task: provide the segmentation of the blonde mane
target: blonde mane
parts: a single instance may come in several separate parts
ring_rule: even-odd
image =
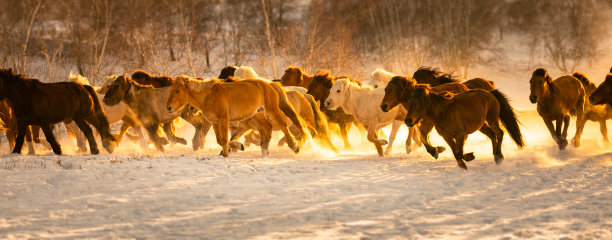
[[[199,91],[211,88],[213,85],[220,82],[218,79],[206,80],[201,80],[185,75],[180,75],[175,78],[175,82],[183,85],[190,89],[191,89],[195,91]]]
[[[76,74],[71,71],[70,71],[68,79],[71,82],[80,83],[78,84],[87,85],[91,85],[87,78],[77,73]]]
[[[234,76],[235,77],[243,79],[257,79],[265,81],[269,81],[270,80],[260,77],[251,67],[245,66],[241,66],[235,71]]]

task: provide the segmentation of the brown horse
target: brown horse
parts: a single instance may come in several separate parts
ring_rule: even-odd
[[[446,74],[439,71],[439,69],[433,69],[429,67],[421,67],[413,74],[413,78],[420,84],[428,84],[434,87],[442,84],[451,83],[457,83],[460,81],[450,74]],[[496,88],[493,82],[482,78],[473,78],[462,83],[469,89],[481,89],[489,91],[496,89]]]
[[[121,101],[125,102],[136,115],[137,119],[145,128],[149,134],[149,137],[158,151],[164,151],[163,145],[168,144],[168,140],[174,143],[187,144],[186,140],[175,136],[172,123],[176,118],[180,116],[196,128],[196,134],[194,135],[193,146],[196,151],[196,146],[201,147],[202,129],[206,129],[206,121],[197,118],[202,118],[202,115],[190,116],[188,111],[177,112],[177,114],[169,114],[165,109],[165,103],[169,94],[169,87],[155,88],[150,85],[141,85],[124,75],[120,76],[112,83],[104,97],[103,101],[106,105],[113,106],[120,103]],[[158,135],[158,130],[161,124],[168,139],[163,138]]]
[[[111,135],[109,124],[101,104],[92,87],[70,82],[48,83],[43,83],[35,79],[26,78],[20,75],[14,74],[11,69],[0,69],[0,99],[6,99],[11,102],[17,122],[18,133],[13,153],[20,153],[28,126],[37,125],[41,127],[55,154],[61,155],[61,147],[53,135],[51,125],[62,121],[71,119],[76,122],[81,131],[85,134],[88,140],[92,154],[98,154],[99,151],[91,129],[88,124],[92,125],[100,132],[104,148],[111,154],[115,147],[115,138]]]
[[[428,84],[418,84],[414,79],[401,76],[394,76],[385,88],[385,94],[380,106],[382,111],[386,112],[400,104],[402,104],[407,110],[410,98],[414,90],[418,87],[426,87],[430,92],[439,93],[446,91],[456,94],[466,92],[469,90],[465,85],[457,82],[452,82],[443,84],[430,88]],[[427,152],[437,159],[439,153],[443,152],[445,148],[441,146],[433,147],[429,140],[429,135],[434,126],[433,122],[427,119],[424,119],[419,126],[420,136],[420,140],[426,148]]]
[[[136,82],[142,85],[151,85],[155,88],[167,87],[168,86],[172,85],[173,81],[172,77],[163,75],[154,76],[146,72],[141,70],[137,70],[132,74],[131,78]]]
[[[312,81],[313,77],[314,76],[306,74],[302,68],[296,67],[292,65],[289,65],[285,70],[284,74],[281,78],[280,83],[284,86],[299,86],[303,87],[307,89]]]
[[[445,140],[452,150],[459,167],[467,170],[464,160],[469,161],[475,159],[473,153],[464,154],[463,150],[466,139],[468,135],[478,130],[491,139],[494,157],[496,164],[500,164],[504,158],[502,153],[501,146],[504,134],[499,125],[500,120],[509,133],[514,142],[521,148],[524,144],[516,115],[509,103],[507,97],[497,90],[487,91],[479,89],[457,94],[453,94],[449,92],[433,93],[426,87],[416,87],[408,103],[408,113],[405,121],[408,126],[413,126],[425,118],[433,122],[437,131]]]
[[[229,147],[228,134],[230,121],[238,121],[245,120],[254,116],[264,111],[274,124],[278,126],[287,138],[288,145],[295,153],[299,152],[299,147],[306,135],[304,125],[287,98],[286,94],[279,83],[269,83],[259,80],[244,80],[236,82],[225,83],[215,79],[208,81],[202,81],[187,77],[179,77],[170,90],[170,95],[166,103],[167,112],[171,114],[181,110],[185,105],[190,104],[201,110],[205,118],[213,124],[218,144],[222,146],[222,156],[229,157]],[[258,129],[262,137],[262,153],[265,157],[271,136],[272,126],[266,126]],[[289,130],[284,117],[289,118],[299,131],[297,145]]]
[[[346,78],[349,77],[338,77],[332,76],[328,70],[323,70],[316,73],[308,87],[307,94],[313,96],[315,100],[324,103],[329,96],[331,88],[337,79]],[[327,117],[329,122],[338,124],[342,138],[344,142],[345,148],[350,148],[351,146],[348,140],[348,132],[352,123],[359,128],[361,132],[365,131],[362,125],[357,122],[353,116],[344,112],[341,108],[334,110],[330,110],[324,107],[320,104],[320,109]],[[350,80],[361,86],[361,82],[356,80]]]
[[[566,75],[553,80],[549,75],[546,70],[542,68],[538,68],[533,73],[530,82],[530,94],[529,98],[532,103],[537,103],[537,110],[539,114],[543,119],[550,133],[560,149],[563,150],[567,145],[567,130],[569,126],[570,119],[570,115],[576,116],[578,122],[584,121],[583,116],[586,94],[581,82],[573,76]],[[556,129],[553,125],[552,121],[556,121]],[[575,142],[576,148],[579,143]]]
[[[609,105],[593,105],[587,101],[584,106],[584,111],[582,121],[577,121],[576,126],[577,129],[576,134],[573,139],[574,145],[580,146],[580,138],[587,120],[599,122],[600,126],[600,131],[605,143],[610,143],[608,138],[606,120],[612,119],[612,107]],[[582,84],[584,89],[587,96],[592,94],[597,88],[597,86],[587,78],[585,74],[577,72],[571,75],[578,79]]]
[[[608,106],[612,106],[612,68],[611,68],[605,79],[589,97],[589,102],[594,105],[598,105],[605,104]]]
[[[226,79],[231,76],[234,76],[234,74],[237,69],[238,68],[232,65],[229,65],[225,67],[221,70],[219,77],[218,75],[218,79]]]

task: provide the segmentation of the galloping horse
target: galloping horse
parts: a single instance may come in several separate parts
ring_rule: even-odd
[[[418,84],[414,79],[400,76],[394,76],[385,88],[385,94],[380,104],[381,110],[386,112],[401,103],[406,108],[408,107],[410,98],[415,88],[420,87],[426,87],[430,85],[426,84]],[[439,153],[443,152],[445,148],[441,146],[433,147],[429,140],[429,134],[434,127],[434,123],[428,119],[424,119],[418,128],[420,132],[420,140],[426,148],[427,152],[437,159]],[[428,88],[429,91],[436,93],[440,93],[446,91],[456,94],[466,92],[469,90],[465,85],[457,82],[451,82]]]
[[[380,68],[377,68],[371,75],[371,80],[368,82],[368,86],[369,85],[376,89],[377,88],[384,88],[390,82],[393,77],[397,75]]]
[[[306,74],[304,70],[301,68],[290,65],[285,69],[284,74],[281,78],[280,83],[284,86],[299,86],[303,87],[307,89],[309,86],[314,76]]]
[[[478,130],[491,139],[494,157],[496,164],[500,164],[504,158],[501,148],[504,133],[498,124],[500,120],[509,133],[514,142],[520,147],[524,145],[522,136],[514,110],[509,104],[507,97],[497,90],[487,91],[479,89],[457,94],[453,94],[449,92],[434,93],[429,90],[427,86],[415,88],[408,104],[408,113],[405,121],[408,126],[413,126],[423,119],[427,119],[433,122],[437,131],[444,139],[452,150],[459,167],[467,170],[464,160],[470,161],[476,158],[473,153],[464,154],[463,148],[468,135]]]
[[[181,110],[186,104],[190,104],[201,110],[205,118],[213,124],[218,144],[222,146],[222,156],[229,157],[229,147],[228,134],[230,121],[236,121],[245,120],[263,112],[278,126],[287,138],[288,145],[295,153],[299,153],[299,148],[306,136],[306,132],[302,123],[279,83],[269,83],[259,80],[245,80],[229,83],[225,83],[218,80],[202,81],[190,78],[179,78],[170,89],[170,95],[166,104],[167,112],[171,114]],[[272,126],[268,125],[259,129],[262,139],[262,155],[267,156],[267,150],[271,136]],[[298,140],[297,145],[289,130],[284,117],[288,117],[298,130]]]
[[[612,107],[608,105],[593,105],[587,101],[584,106],[583,116],[582,120],[576,122],[576,133],[573,140],[575,146],[580,146],[580,138],[587,120],[599,122],[600,126],[600,131],[605,143],[610,143],[608,138],[606,120],[612,119]],[[571,75],[578,79],[582,84],[586,94],[588,97],[590,95],[596,90],[597,86],[587,78],[585,74],[577,72]]]
[[[594,105],[606,104],[608,106],[612,106],[612,68],[611,68],[605,79],[589,97],[589,102]]]
[[[530,94],[529,99],[533,104],[537,103],[537,110],[539,114],[543,119],[550,133],[560,149],[564,150],[568,143],[567,139],[567,130],[569,126],[570,119],[570,115],[577,116],[577,122],[583,121],[583,114],[585,102],[585,92],[581,82],[573,76],[566,75],[553,80],[544,68],[539,68],[534,71],[530,80]],[[556,129],[553,125],[552,121],[556,121]],[[574,142],[575,146],[577,147],[578,142]]]
[[[9,99],[17,119],[18,135],[13,153],[20,153],[28,125],[37,125],[41,127],[55,154],[61,155],[61,147],[53,135],[51,125],[66,120],[72,119],[86,136],[90,146],[90,153],[95,154],[100,153],[88,123],[92,125],[100,132],[104,148],[111,154],[115,147],[115,138],[111,135],[109,124],[102,107],[92,87],[70,82],[48,83],[43,83],[35,79],[26,78],[21,75],[14,74],[11,69],[0,69],[0,99]]]
[[[346,78],[336,80],[332,87],[329,95],[324,103],[325,107],[331,110],[341,107],[346,113],[350,114],[367,129],[367,133],[368,140],[374,144],[379,156],[383,156],[391,153],[396,134],[402,124],[402,120],[405,118],[406,112],[404,108],[394,108],[393,110],[384,112],[380,109],[377,103],[381,101],[384,95],[384,91],[382,88],[376,89],[369,87],[362,87]],[[389,137],[389,141],[382,139],[378,139],[378,130],[388,124],[392,124],[392,129]],[[411,130],[406,142],[406,149],[408,153],[411,149],[411,142],[413,131]],[[388,143],[387,148],[383,155],[382,146]]]

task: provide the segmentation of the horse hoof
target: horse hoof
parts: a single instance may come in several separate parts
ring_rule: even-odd
[[[245,147],[244,144],[241,144],[240,146],[240,150],[243,151],[245,151]]]
[[[98,155],[99,154],[99,150],[94,148],[94,149],[91,150],[91,154],[94,155]]]
[[[580,141],[574,138],[575,139],[572,139],[573,146],[576,148],[579,148],[581,146]]]
[[[296,147],[294,151],[295,153],[299,153],[300,149],[299,147]]]
[[[475,158],[474,153],[472,152],[468,153],[463,155],[463,160],[468,161],[468,162],[474,160]]]
[[[504,160],[504,156],[501,154],[497,155],[496,156],[495,154],[494,159],[496,163],[496,165],[500,165],[503,161]]]
[[[177,139],[177,143],[184,145],[187,145],[187,141],[185,139],[179,138],[181,139]]]
[[[458,166],[463,169],[466,170],[467,170],[467,167],[465,163],[461,160],[457,160]]]
[[[436,152],[439,153],[441,153],[445,151],[445,147],[439,146],[436,147]]]
[[[57,155],[62,155],[62,151],[60,150],[53,150],[53,152]]]

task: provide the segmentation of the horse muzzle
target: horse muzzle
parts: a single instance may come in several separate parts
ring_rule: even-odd
[[[537,96],[533,95],[529,96],[529,99],[532,104],[538,103],[537,102]]]
[[[417,123],[416,119],[410,118],[406,118],[404,121],[407,126],[409,127],[413,127]]]
[[[167,112],[170,114],[174,114],[174,111],[172,107],[170,106],[168,107],[167,108]]]
[[[331,99],[328,99],[324,102],[324,106],[328,109],[333,110],[332,108],[332,104],[330,100]]]

